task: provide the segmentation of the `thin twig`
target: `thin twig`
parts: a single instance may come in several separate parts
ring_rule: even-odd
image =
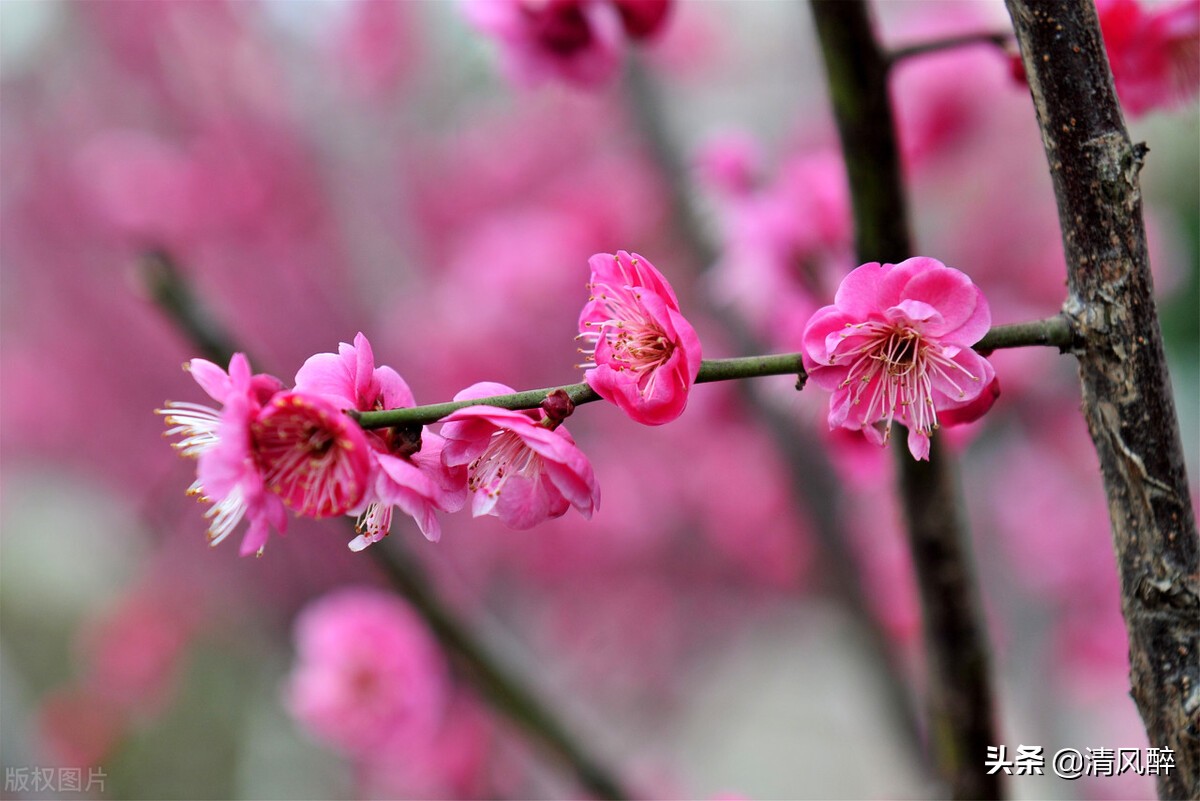
[[[902,60],[953,49],[981,44],[988,44],[1002,49],[1015,43],[1012,32],[976,32],[921,42],[897,48],[886,54],[886,60],[889,68]]]

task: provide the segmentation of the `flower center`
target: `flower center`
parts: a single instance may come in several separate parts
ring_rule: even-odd
[[[610,318],[600,321],[587,321],[584,325],[590,329],[578,337],[590,343],[591,347],[580,351],[585,354],[587,362],[595,362],[596,345],[603,338],[610,348],[610,366],[617,371],[629,370],[636,375],[642,394],[651,394],[657,375],[657,369],[668,361],[675,349],[675,344],[649,315],[641,301],[641,290],[626,286],[616,287],[604,282],[589,284],[593,299],[601,302]],[[590,364],[579,365],[587,369]]]
[[[468,489],[472,492],[482,489],[490,496],[494,497],[499,495],[506,481],[514,475],[532,476],[540,472],[542,460],[540,456],[525,444],[519,436],[512,431],[502,430],[494,433],[485,451],[468,465]]]
[[[350,432],[349,425],[336,410],[328,409],[299,394],[287,393],[275,397],[251,427],[255,453],[266,484],[291,508],[301,515],[321,517],[343,514],[358,503],[365,491],[368,466],[365,441],[357,441]]]
[[[915,328],[907,324],[875,321],[848,325],[840,337],[853,346],[830,355],[831,362],[849,363],[847,375],[840,387],[850,388],[852,404],[859,405],[866,397],[867,407],[863,414],[863,420],[884,420],[885,438],[889,436],[892,423],[896,419],[927,436],[939,427],[933,395],[935,378],[942,385],[949,385],[961,400],[968,396],[959,382],[964,376],[978,382],[978,378],[947,356],[939,343],[925,337]]]

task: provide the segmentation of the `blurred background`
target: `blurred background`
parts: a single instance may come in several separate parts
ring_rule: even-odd
[[[305,716],[298,702],[297,616],[349,598],[396,612],[387,581],[336,521],[295,520],[259,560],[205,545],[203,508],[184,496],[195,466],[171,452],[154,411],[166,400],[207,400],[180,366],[198,351],[147,291],[146,253],[166,253],[214,319],[262,370],[289,380],[305,358],[366,333],[380,362],[400,371],[421,403],[439,402],[481,379],[527,388],[579,381],[575,335],[592,253],[637,250],[672,280],[710,358],[798,348],[803,325],[854,265],[844,176],[807,7],[794,1],[676,3],[654,38],[624,43],[610,81],[514,83],[501,43],[470,25],[459,4],[388,2],[8,2],[0,4],[0,333],[0,526],[0,752],[8,797],[207,798],[578,797],[580,791],[432,652],[401,690],[430,715],[423,734],[344,735],[354,710],[332,723]],[[922,797],[937,792],[919,743],[923,677],[919,614],[886,451],[826,428],[827,396],[782,377],[695,388],[685,416],[662,428],[641,428],[604,403],[581,408],[568,425],[595,467],[603,502],[591,522],[574,513],[522,533],[464,513],[443,517],[443,541],[432,545],[400,515],[383,547],[404,547],[454,610],[569,722],[571,729],[642,797]],[[1146,736],[1127,692],[1127,650],[1105,504],[1071,359],[1044,348],[994,354],[1004,394],[980,424],[942,432],[958,453],[996,670],[1002,744],[1142,749]],[[901,62],[893,83],[919,251],[964,271],[984,290],[998,324],[1053,315],[1064,300],[1064,267],[1053,198],[1030,100],[1002,49],[983,44]],[[1131,118],[1133,136],[1151,147],[1142,182],[1158,293],[1193,483],[1198,473],[1200,129],[1194,104]],[[998,2],[878,3],[882,39],[893,47],[958,33],[1010,30]],[[1019,798],[1152,797],[1153,780],[1128,773],[1112,778],[1021,777],[1010,784]],[[104,780],[81,793],[15,785],[16,771],[63,766]],[[410,638],[428,638],[419,621],[400,614]],[[701,225],[680,224],[686,206]]]

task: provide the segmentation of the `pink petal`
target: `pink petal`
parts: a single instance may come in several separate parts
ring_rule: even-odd
[[[886,310],[885,316],[889,321],[899,323],[914,323],[921,332],[926,333],[930,330],[944,328],[943,318],[936,308],[926,303],[915,300],[903,300],[898,304]]]
[[[495,382],[479,382],[462,390],[455,395],[453,401],[473,400],[514,393],[514,389],[506,385]]]
[[[374,376],[378,384],[379,396],[382,400],[384,407],[388,409],[401,408],[408,408],[416,405],[414,397],[406,381],[391,367],[383,366],[375,369]]]
[[[213,362],[199,358],[195,358],[186,363],[184,367],[192,376],[197,383],[210,397],[219,402],[224,403],[231,390],[232,382],[228,373]]]
[[[802,350],[807,370],[810,362],[817,364],[826,365],[831,364],[831,354],[835,352],[838,344],[844,337],[847,325],[852,323],[856,320],[836,306],[825,306],[813,314],[806,326],[802,338]]]
[[[330,353],[321,353],[309,357],[297,372],[295,378],[295,391],[324,396],[340,409],[357,409],[358,405],[354,379],[343,356]]]
[[[250,518],[250,523],[239,548],[239,556],[246,556],[257,553],[263,549],[269,537],[269,529],[266,519],[261,517]]]
[[[361,401],[369,398],[372,382],[375,376],[375,365],[373,351],[365,335],[360,332],[355,335],[354,341],[355,359],[353,376],[354,380],[355,397]]]
[[[587,520],[591,518],[594,510],[598,508],[600,499],[599,488],[590,465],[585,458],[581,458],[574,464],[563,464],[551,461],[545,463],[546,473],[550,481],[568,502],[575,507]]]
[[[878,263],[866,263],[852,270],[842,281],[835,295],[834,306],[848,317],[865,321],[872,314],[878,315],[882,310],[878,297],[881,283],[888,271],[884,266]]]
[[[932,337],[951,337],[954,342],[967,345],[973,344],[987,332],[991,322],[988,306],[979,288],[964,274],[952,268],[942,267],[916,274],[904,287],[902,293],[905,300],[919,301],[936,309],[944,320],[940,324],[932,323],[923,328],[924,333]]]
[[[989,384],[974,399],[962,406],[939,411],[938,417],[941,427],[947,427],[974,422],[991,409],[1000,394],[1000,384],[998,376],[994,376]]]
[[[506,482],[502,492],[494,498],[493,508],[489,510],[497,516],[508,527],[519,530],[529,529],[547,520],[562,516],[568,509],[570,504],[554,486],[541,474],[535,478],[515,477]]]
[[[930,450],[930,438],[926,435],[913,428],[909,428],[907,440],[907,444],[911,454],[918,461],[923,460],[928,461]]]
[[[971,349],[967,348],[960,351],[951,358],[954,363],[961,366],[962,370],[947,369],[948,380],[936,371],[931,377],[933,389],[947,400],[949,406],[958,406],[974,399],[991,383],[995,375],[994,370],[990,362]],[[961,388],[961,392],[950,382],[951,380]],[[942,403],[937,403],[937,408],[941,411]]]
[[[229,375],[234,387],[244,388],[248,387],[251,379],[251,370],[248,359],[244,353],[238,352],[231,357],[229,369]]]

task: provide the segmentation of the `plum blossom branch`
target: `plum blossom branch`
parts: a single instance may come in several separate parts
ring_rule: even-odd
[[[921,42],[896,48],[886,55],[887,65],[891,66],[903,60],[945,50],[981,44],[989,44],[1002,49],[1015,44],[1012,32],[998,31],[989,32],[981,31]]]
[[[597,798],[622,799],[631,797],[616,776],[585,750],[547,705],[523,684],[517,672],[510,667],[446,606],[420,568],[393,537],[390,550],[381,545],[368,549],[395,590],[415,609],[469,682],[494,708],[514,722],[544,752],[576,776],[579,783]],[[166,316],[204,356],[221,363],[228,362],[237,349],[231,337],[222,331],[194,293],[171,255],[160,250],[143,254],[140,264],[143,282]]]
[[[455,401],[404,408],[367,412],[347,411],[365,429],[432,424],[460,409],[475,405],[484,405],[513,410],[536,409],[553,391],[562,390],[576,406],[602,399],[587,383],[581,383],[509,393],[471,400]],[[800,389],[806,377],[800,353],[778,354],[703,360],[695,384],[780,375],[797,375]],[[1065,316],[1059,315],[1047,319],[1015,324],[994,326],[974,347],[983,354],[996,349],[1043,345],[1056,347],[1065,351],[1072,347],[1075,340]]]
[[[984,626],[967,553],[967,538],[952,464],[936,443],[925,461],[913,461],[897,449],[902,497],[924,621],[930,715],[929,740],[937,768],[955,798],[999,798],[1002,793],[999,775],[987,775],[979,762],[988,745],[998,742],[993,712],[992,685]],[[812,0],[811,4],[850,185],[858,261],[898,262],[912,255],[907,206],[888,83],[889,62],[875,34],[865,1],[859,0]]]

